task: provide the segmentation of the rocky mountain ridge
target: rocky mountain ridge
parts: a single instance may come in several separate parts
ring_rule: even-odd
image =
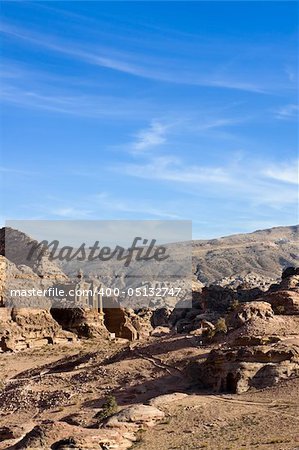
[[[299,242],[299,225],[294,226],[276,227],[245,234],[239,234],[221,238],[202,241],[198,240],[193,241],[193,270],[198,280],[205,284],[213,284],[228,277],[244,277],[253,272],[260,277],[274,280],[280,277],[281,273],[286,267],[299,265],[299,258],[298,254]]]

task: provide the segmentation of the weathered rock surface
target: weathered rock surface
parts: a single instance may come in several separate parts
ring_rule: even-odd
[[[129,323],[136,329],[137,333],[137,338],[147,338],[151,334],[153,327],[151,321],[152,316],[154,312],[150,309],[145,308],[140,310],[134,310],[127,308],[123,310],[126,317],[126,323],[129,324]]]
[[[299,230],[298,225],[286,227],[275,227],[270,229],[260,230],[251,233],[234,235],[211,240],[193,241],[192,245],[193,261],[193,272],[197,274],[197,278],[202,282],[206,284],[212,284],[224,278],[238,275],[244,277],[253,272],[259,276],[274,279],[279,278],[283,269],[289,266],[294,266],[298,265],[298,235]]]
[[[51,308],[51,315],[60,326],[65,330],[72,332],[80,338],[95,338],[99,337],[108,338],[109,333],[107,329],[104,325],[103,318],[100,314],[96,309],[73,307],[75,308]]]
[[[230,288],[234,290],[242,291],[258,288],[263,291],[267,290],[270,286],[278,280],[278,278],[273,278],[265,276],[261,276],[254,272],[250,272],[242,275],[238,274],[227,277],[220,280],[218,280],[213,284],[223,287]]]
[[[151,336],[156,337],[160,337],[165,336],[170,333],[170,329],[168,327],[164,327],[160,326],[158,327],[157,327],[151,332]]]
[[[50,280],[41,278],[35,273],[34,273],[30,267],[23,265],[18,267],[12,262],[3,256],[0,255],[0,288],[1,302],[2,306],[34,307],[47,308],[50,306],[50,299],[43,295],[38,295],[34,292],[30,293],[33,289],[43,291],[47,289],[51,284]],[[20,296],[17,292],[14,295],[10,290],[22,291]]]
[[[299,315],[299,289],[297,290],[282,290],[275,292],[267,293],[263,298],[263,300],[269,303],[272,307],[275,313],[275,314],[290,315]]]
[[[254,302],[248,302],[237,306],[232,313],[230,313],[226,321],[228,326],[232,328],[238,328],[246,323],[246,322],[254,320],[258,318],[266,320],[274,317],[274,313],[270,304],[264,301],[260,302],[252,301]]]
[[[261,388],[273,385],[283,379],[299,375],[299,346],[294,344],[277,343],[271,346],[258,346],[223,349],[216,349],[211,351],[205,362],[194,362],[190,363],[188,370],[192,378],[201,386],[210,389],[216,392],[226,392],[239,393],[247,391],[250,387]]]
[[[150,406],[161,407],[173,402],[179,401],[188,397],[188,394],[180,392],[176,392],[171,394],[166,394],[155,397],[149,401]]]
[[[137,404],[124,409],[110,417],[105,424],[105,428],[127,428],[135,431],[142,426],[152,427],[159,421],[165,417],[165,413],[154,406],[149,405]]]
[[[169,324],[169,318],[171,314],[171,309],[166,307],[162,307],[164,308],[159,308],[153,311],[150,320],[151,320],[151,324],[154,328],[160,326],[168,326]]]
[[[0,352],[23,350],[27,348],[40,347],[44,345],[60,343],[67,343],[75,340],[75,336],[71,333],[62,330],[58,323],[54,320],[49,311],[45,310],[29,308],[8,308],[4,307],[0,309]]]
[[[10,450],[68,450],[72,449],[81,450],[94,450],[113,449],[124,450],[131,447],[135,439],[134,434],[128,432],[124,435],[115,429],[93,429],[70,425],[64,422],[52,421],[46,421],[37,425],[30,431],[17,443],[9,447]]]

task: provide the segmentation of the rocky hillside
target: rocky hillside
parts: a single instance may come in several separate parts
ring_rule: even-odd
[[[298,226],[290,226],[288,227],[279,227],[263,230],[256,231],[248,234],[241,234],[224,237],[218,239],[193,241],[193,269],[197,277],[202,283],[209,284],[217,282],[229,277],[228,283],[232,283],[232,278],[237,276],[244,276],[254,273],[254,277],[258,277],[275,279],[280,277],[282,270],[289,266],[299,266],[298,245],[299,243]]]
[[[31,247],[39,243],[21,231],[13,229],[9,227],[4,227],[0,229],[0,255],[6,257],[8,261],[12,262],[19,268],[20,266],[29,268],[41,278],[43,278],[58,282],[67,280],[67,276],[62,272],[56,264],[49,259],[50,253],[46,250],[39,256],[33,255],[33,257],[29,257]]]
[[[278,227],[245,234],[240,234],[209,240],[194,240],[192,244],[193,260],[193,272],[198,280],[204,284],[215,284],[234,287],[247,284],[265,289],[280,278],[282,272],[286,267],[299,265],[298,247],[299,243],[299,225],[284,227]],[[0,255],[5,255],[5,238],[7,243],[6,257],[18,266],[28,264],[33,271],[44,278],[54,278],[56,281],[66,279],[65,273],[72,275],[76,274],[81,265],[74,261],[61,269],[47,258],[47,251],[40,260],[28,261],[24,257],[28,252],[28,247],[35,241],[20,231],[2,228],[0,232]],[[85,273],[91,274],[97,272],[95,264],[91,265],[87,263]],[[103,274],[103,265],[99,273]],[[148,272],[150,273],[150,266]]]

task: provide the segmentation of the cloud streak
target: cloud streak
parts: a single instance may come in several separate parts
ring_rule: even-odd
[[[164,125],[157,121],[152,121],[149,128],[142,130],[135,135],[136,139],[131,145],[133,152],[142,152],[157,146],[164,144],[166,141],[166,134],[168,126]]]
[[[189,166],[184,165],[179,158],[171,157],[158,157],[154,158],[151,158],[149,162],[134,164],[135,163],[123,165],[121,170],[127,175],[137,177],[156,180],[176,182],[186,184],[209,183],[226,183],[230,180],[228,173],[223,168],[211,167],[202,167],[197,165]]]
[[[275,113],[277,118],[280,119],[293,119],[297,118],[298,114],[298,105],[296,104],[288,104],[277,110],[276,111]]]
[[[263,174],[267,177],[274,180],[280,181],[286,183],[298,185],[298,178],[299,168],[298,170],[299,161],[293,161],[288,164],[284,163],[282,164],[272,165],[263,171]]]
[[[67,95],[63,95],[59,92],[51,91],[46,93],[42,92],[43,88],[26,89],[25,87],[19,87],[3,85],[0,94],[0,96],[3,102],[11,103],[20,107],[37,109],[51,112],[81,117],[101,118],[102,117],[122,117],[122,119],[136,116],[136,110],[140,111],[140,116],[143,110],[151,111],[151,107],[148,103],[140,101],[133,102],[123,98],[115,97],[91,95],[86,94],[79,95],[73,94]]]
[[[12,38],[30,42],[33,46],[41,47],[54,52],[66,55],[67,56],[95,66],[106,68],[122,73],[138,77],[171,83],[229,89],[265,94],[269,90],[255,82],[241,80],[239,75],[237,78],[231,75],[222,73],[221,67],[217,70],[205,75],[199,74],[203,72],[197,67],[192,65],[186,70],[181,68],[181,60],[172,61],[172,67],[165,63],[164,59],[158,57],[153,61],[149,61],[140,63],[144,58],[142,54],[128,53],[117,51],[112,48],[97,47],[92,50],[88,50],[78,44],[76,45],[65,42],[56,37],[27,31],[3,22],[0,26],[0,31]]]

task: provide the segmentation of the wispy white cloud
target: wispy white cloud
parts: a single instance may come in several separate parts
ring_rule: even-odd
[[[124,61],[124,62],[119,59],[117,60],[103,54],[104,49],[99,49],[97,53],[93,53],[80,48],[79,46],[71,46],[66,43],[61,41],[54,37],[32,32],[30,33],[26,30],[12,26],[3,22],[0,26],[0,31],[15,38],[29,41],[32,44],[41,47],[79,59],[91,64],[109,68],[119,71],[133,74],[134,75],[139,75],[138,69]]]
[[[46,93],[42,92],[38,89],[29,89],[12,86],[7,86],[3,85],[0,92],[0,96],[3,102],[8,102],[26,108],[40,109],[46,111],[81,117],[92,117],[96,118],[107,117],[122,117],[122,119],[136,116],[136,109],[142,114],[142,110],[150,110],[150,105],[140,101],[131,101],[120,97],[89,95],[79,95],[75,93],[68,95],[52,90]]]
[[[272,165],[262,171],[262,173],[264,176],[275,180],[298,185],[299,181],[298,177],[299,171],[298,165],[299,161],[292,161],[288,164],[284,163],[280,164]]]
[[[196,128],[199,130],[207,130],[217,128],[228,127],[226,126],[235,125],[244,122],[245,120],[244,118],[240,119],[241,118],[213,118],[213,119],[202,121],[202,122],[198,124]]]
[[[287,76],[289,81],[294,82],[295,82],[297,77],[296,71],[297,70],[289,66],[285,66],[285,72]]]
[[[232,74],[222,73],[221,66],[217,72],[214,68],[213,72],[203,74],[199,68],[191,64],[188,70],[184,69],[179,59],[175,61],[165,61],[165,58],[156,57],[155,60],[150,60],[142,54],[124,52],[111,48],[99,47],[86,49],[79,44],[74,43],[70,44],[57,37],[35,32],[30,32],[3,22],[0,26],[0,31],[16,39],[25,40],[36,46],[42,47],[48,50],[65,55],[92,65],[106,68],[134,76],[172,83],[199,86],[206,86],[260,93],[267,93],[268,87],[252,81],[242,80],[240,75],[236,77]]]
[[[33,204],[35,211],[40,213],[44,216],[48,218],[75,219],[92,219],[107,216],[111,218],[116,217],[119,219],[122,214],[126,217],[127,213],[135,215],[135,218],[139,219],[144,217],[148,218],[169,219],[182,219],[175,209],[170,206],[168,202],[164,207],[156,202],[152,204],[146,201],[136,203],[136,201],[124,199],[120,196],[116,196],[107,192],[102,192],[95,194],[90,194],[77,199],[75,205],[73,201],[69,201],[67,205],[58,198],[48,196],[43,205],[39,204]],[[53,203],[58,206],[53,207]]]
[[[149,128],[141,130],[136,135],[136,140],[131,144],[133,151],[142,152],[147,150],[153,147],[158,146],[166,142],[166,138],[167,126],[157,121],[152,121]]]
[[[218,166],[205,164],[201,165],[196,164],[192,165],[179,158],[170,155],[166,156],[148,154],[142,156],[142,160],[112,167],[113,171],[120,171],[124,175],[137,178],[152,180],[168,183],[170,187],[182,192],[186,195],[190,194],[194,197],[202,198],[203,194],[215,198],[227,199],[230,203],[238,201],[247,202],[251,207],[265,205],[270,208],[278,209],[287,205],[297,205],[298,199],[298,163],[294,161],[279,163],[251,160],[244,154],[232,159],[226,163]]]
[[[41,175],[39,172],[35,172],[35,171],[20,169],[16,168],[12,168],[0,166],[0,173],[5,174],[10,174],[21,175],[32,176]]]
[[[275,111],[275,114],[277,118],[282,119],[292,119],[297,117],[298,115],[298,104],[288,104]]]
[[[191,166],[185,165],[183,163],[179,158],[173,157],[167,157],[157,156],[159,157],[151,158],[147,163],[136,163],[138,164],[131,163],[122,166],[122,171],[127,175],[148,179],[154,179],[164,181],[168,181],[193,184],[196,183],[226,183],[230,180],[229,175],[223,168],[213,167],[204,167],[196,165]]]
[[[80,208],[73,207],[67,206],[69,207],[63,207],[54,209],[50,209],[48,212],[52,215],[67,219],[77,219],[88,218],[92,212],[93,211]]]

